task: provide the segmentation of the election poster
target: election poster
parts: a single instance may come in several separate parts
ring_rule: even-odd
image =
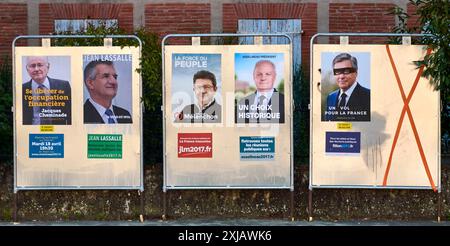
[[[195,189],[200,188],[215,189],[266,188],[293,189],[292,152],[292,102],[291,46],[287,45],[192,45],[164,45],[164,73],[164,189]]]
[[[23,81],[22,86],[22,121],[23,125],[71,125],[72,120],[71,113],[71,106],[72,102],[71,95],[71,73],[70,56],[22,56],[22,66],[21,68]]]
[[[414,62],[422,59],[426,54],[431,52],[427,47],[418,45],[326,45],[318,44],[313,46],[313,53],[311,95],[311,171],[310,188],[397,188],[440,190],[439,120],[439,93],[430,86],[429,78],[423,77],[423,67],[417,67]]]
[[[88,54],[83,56],[83,80],[84,84],[83,115],[83,122],[86,124],[101,124],[113,122],[119,124],[131,124],[132,122],[132,80],[132,54]],[[110,115],[106,114],[102,114],[103,109],[109,109],[114,113]],[[103,118],[98,117],[99,115]]]
[[[14,190],[77,189],[143,189],[141,122],[141,80],[138,72],[140,55],[138,47],[105,47],[14,47],[14,54],[14,92],[15,156],[14,160],[15,170]]]
[[[173,60],[172,67],[173,91],[171,91],[172,103],[172,120],[176,123],[222,123],[222,104],[221,87],[222,83],[221,74],[221,54],[184,54],[176,53],[171,55]]]
[[[235,53],[235,79],[236,123],[285,123],[284,87],[285,81],[283,53]]]
[[[358,121],[370,121],[370,52],[355,52],[351,53],[343,52],[321,52],[321,89],[322,121],[343,121],[347,122]]]

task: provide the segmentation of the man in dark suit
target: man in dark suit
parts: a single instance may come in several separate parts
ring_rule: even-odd
[[[31,80],[22,84],[22,107],[23,125],[71,125],[71,88],[69,82],[64,80],[54,79],[47,76],[50,66],[50,64],[47,57],[33,56],[29,56],[26,60],[26,68],[27,72],[31,78]]]
[[[370,90],[362,86],[356,81],[358,69],[357,59],[349,54],[347,53],[341,53],[333,59],[333,73],[339,89],[330,93],[327,97],[327,106],[325,112],[325,121],[370,121]]]
[[[125,109],[112,104],[112,100],[117,94],[118,87],[117,74],[112,61],[94,60],[87,64],[84,70],[84,81],[90,96],[85,102],[84,107],[84,124],[113,124],[132,123],[132,118],[130,113]]]
[[[190,123],[221,123],[221,106],[215,99],[215,94],[217,90],[217,85],[216,78],[214,74],[206,70],[202,70],[195,73],[193,77],[193,88],[195,95],[196,99],[196,103],[189,105],[185,106],[182,111],[177,113],[175,118],[175,122]]]
[[[284,95],[275,89],[274,85],[276,78],[276,71],[274,63],[268,60],[260,60],[255,65],[253,73],[253,78],[255,82],[256,92],[248,96],[241,99],[237,104],[235,122],[238,123],[285,123],[285,118]]]

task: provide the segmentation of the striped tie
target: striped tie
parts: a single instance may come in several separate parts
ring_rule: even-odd
[[[108,120],[108,124],[115,124],[114,117],[113,119],[114,115],[111,109],[107,109],[105,112],[105,113],[107,116]]]

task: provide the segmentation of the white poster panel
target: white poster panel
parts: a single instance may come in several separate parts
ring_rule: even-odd
[[[165,118],[165,189],[198,188],[284,188],[288,189],[292,187],[291,156],[291,94],[292,90],[290,45],[266,45],[220,46],[209,45],[207,46],[165,46],[164,114]]]
[[[438,189],[440,185],[439,134],[440,115],[439,108],[439,92],[434,91],[427,78],[421,77],[422,69],[418,69],[414,62],[423,58],[427,51],[425,46],[408,45],[314,45],[313,53],[311,137],[312,141],[311,154],[311,172],[310,187],[407,188],[428,189]]]
[[[15,189],[142,189],[141,141],[140,76],[137,71],[140,55],[137,47],[15,47],[15,114],[16,174]]]

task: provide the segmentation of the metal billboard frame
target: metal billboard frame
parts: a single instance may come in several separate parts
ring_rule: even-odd
[[[313,80],[313,58],[314,42],[317,37],[346,37],[342,40],[348,42],[348,37],[399,37],[408,38],[403,40],[408,42],[409,37],[409,43],[411,42],[410,37],[434,37],[430,34],[387,33],[317,33],[311,37],[310,42],[310,103],[309,107],[310,113],[310,134],[309,173],[309,180],[308,209],[309,221],[312,221],[312,193],[313,189],[373,189],[377,190],[399,189],[430,190],[430,187],[420,186],[389,186],[367,185],[312,185],[312,170],[313,160],[312,149],[313,143],[312,139],[313,129],[313,116],[312,112],[313,96],[313,88],[315,88]],[[437,144],[438,158],[438,183],[437,187],[438,201],[438,220],[440,220],[441,200],[441,155],[440,143],[439,140]],[[438,139],[441,139],[441,132],[439,127],[438,130]],[[440,92],[438,98],[438,108],[440,108]],[[438,122],[440,126],[440,115],[438,115]]]
[[[32,46],[35,47],[51,47],[50,42],[51,39],[69,38],[73,38],[77,39],[82,38],[87,38],[91,39],[96,38],[103,38],[104,42],[104,47],[112,46],[112,39],[135,39],[139,45],[139,59],[142,59],[142,42],[139,37],[132,35],[107,35],[103,36],[91,35],[22,35],[15,38],[12,43],[12,68],[14,79],[12,80],[13,96],[13,105],[11,109],[13,113],[14,125],[13,123],[14,145],[14,202],[13,206],[14,216],[14,221],[17,221],[17,200],[18,192],[22,190],[137,190],[141,200],[140,204],[141,208],[140,220],[143,221],[144,209],[144,180],[143,157],[142,153],[143,147],[143,117],[140,117],[139,123],[140,133],[140,148],[141,152],[140,161],[140,185],[135,187],[127,186],[71,186],[49,187],[44,186],[22,187],[17,187],[17,138],[16,133],[17,129],[16,124],[16,98],[15,79],[16,69],[15,65],[16,59],[15,54],[16,42],[21,39],[30,40],[35,39],[42,40],[42,46]],[[142,76],[139,74],[139,98],[142,98]],[[139,104],[139,109],[142,116],[144,110],[143,103],[142,100]],[[48,46],[44,46],[45,41],[47,41]]]
[[[289,189],[291,194],[291,217],[293,220],[294,180],[293,149],[293,136],[292,132],[293,128],[293,119],[290,120],[290,130],[291,128],[290,139],[290,187],[269,187],[247,186],[214,186],[202,187],[184,186],[168,187],[166,182],[167,176],[166,151],[166,130],[165,107],[166,92],[165,75],[166,71],[165,62],[165,42],[171,38],[190,38],[193,40],[194,38],[211,37],[251,37],[255,38],[255,44],[258,37],[285,37],[289,42],[290,50],[289,59],[293,67],[292,39],[288,34],[284,33],[271,34],[265,33],[238,34],[234,33],[204,33],[202,34],[169,34],[164,37],[161,42],[162,50],[162,99],[163,105],[160,107],[163,114],[163,205],[163,213],[162,218],[166,220],[166,194],[168,190],[200,190],[223,189],[227,190],[238,189]],[[289,107],[290,112],[293,112],[293,94],[291,90],[290,97],[291,103]],[[290,79],[293,81],[293,73],[291,67]]]

